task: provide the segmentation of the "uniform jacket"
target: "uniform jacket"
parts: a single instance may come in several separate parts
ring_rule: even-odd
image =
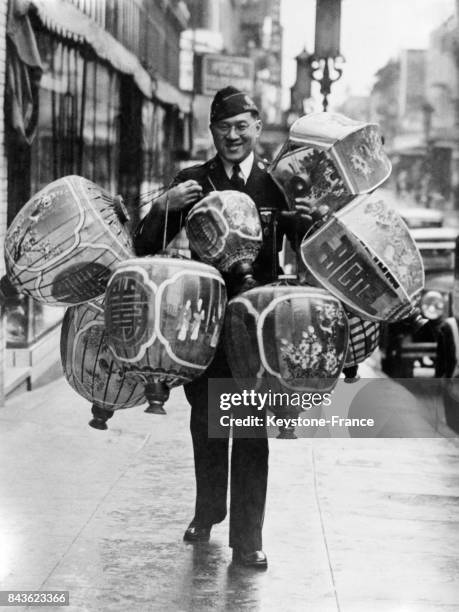
[[[282,193],[267,171],[265,162],[255,156],[251,172],[246,183],[244,190],[254,201],[258,209],[267,208],[274,210],[272,214],[261,214],[263,230],[263,246],[254,264],[254,277],[258,282],[263,283],[271,282],[276,279],[278,253],[282,247],[283,237],[285,233],[294,247],[295,243],[295,232],[283,220],[278,218],[278,212],[288,210],[288,206]],[[203,197],[212,191],[217,191],[233,189],[232,185],[227,176],[220,158],[216,156],[207,162],[185,169],[178,173],[171,184],[170,188],[182,182],[193,179],[199,183],[203,190]],[[165,216],[153,203],[151,210],[140,223],[134,234],[134,245],[138,256],[157,253],[162,247]],[[186,216],[192,205],[180,211],[176,211],[168,213],[166,243],[170,242],[179,231],[184,224]],[[224,278],[228,285],[229,278]]]

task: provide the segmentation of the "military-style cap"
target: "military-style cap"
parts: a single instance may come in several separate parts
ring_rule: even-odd
[[[220,90],[216,93],[211,105],[210,114],[210,122],[213,123],[244,112],[250,112],[259,113],[258,109],[253,100],[245,93],[231,86],[229,86]]]

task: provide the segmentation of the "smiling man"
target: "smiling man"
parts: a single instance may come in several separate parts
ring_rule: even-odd
[[[284,197],[266,170],[266,165],[254,152],[262,128],[257,107],[248,95],[232,87],[227,87],[217,92],[211,106],[210,128],[218,155],[207,162],[181,171],[174,180],[170,188],[155,204],[136,230],[134,238],[137,255],[153,254],[161,248],[167,211],[167,243],[179,232],[192,205],[211,191],[232,189],[245,192],[252,198],[258,208],[269,208],[272,214],[262,215],[263,231],[263,243],[261,251],[254,264],[254,278],[260,285],[276,280],[278,254],[285,232],[293,244],[296,240],[293,229],[306,228],[301,219],[292,220],[287,214],[282,218],[290,224],[280,222],[274,232],[272,220],[287,208]],[[185,392],[191,407],[191,429],[194,452],[196,484],[196,501],[194,517],[184,534],[184,540],[191,543],[209,541],[212,525],[224,520],[227,511],[228,459],[228,438],[208,438],[208,378],[232,378],[222,346],[220,342],[213,361],[204,375],[185,386]],[[261,436],[250,438],[234,438],[232,447],[231,468],[230,543],[233,550],[233,562],[248,566],[263,568],[267,567],[267,558],[262,549],[262,529],[266,496],[268,465],[268,442],[264,431]],[[235,294],[237,288],[232,278],[225,278],[229,298]]]
[[[258,114],[258,110],[253,101],[246,95],[233,88],[229,87],[216,94],[211,108],[210,127],[217,152],[223,162],[227,174],[231,179],[235,164],[244,164],[246,171],[245,175],[247,179],[252,166],[256,142],[261,132],[261,122]]]

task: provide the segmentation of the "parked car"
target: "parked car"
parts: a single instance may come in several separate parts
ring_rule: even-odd
[[[390,376],[400,378],[408,378],[413,376],[417,368],[434,367],[438,332],[439,328],[446,317],[451,316],[454,267],[455,242],[459,231],[443,227],[431,228],[413,229],[412,234],[420,250],[424,265],[425,277],[425,287],[420,297],[419,304],[422,314],[428,321],[422,328],[415,332],[403,323],[383,324],[380,345],[382,359],[381,364],[383,371]]]
[[[410,229],[431,228],[438,228],[443,226],[444,222],[444,211],[425,208],[417,206],[398,206],[395,208]]]
[[[397,196],[391,189],[385,188],[381,188],[377,190],[386,204],[395,209],[405,222],[410,229],[416,229],[432,227],[443,227],[445,219],[445,213],[441,210],[433,208],[427,208],[419,205],[414,199]]]

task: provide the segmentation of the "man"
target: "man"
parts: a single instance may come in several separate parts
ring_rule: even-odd
[[[216,94],[211,106],[210,127],[217,155],[208,162],[183,170],[177,175],[168,191],[158,200],[136,230],[134,238],[137,255],[156,253],[164,241],[168,243],[179,231],[190,208],[210,191],[235,189],[247,193],[259,208],[271,209],[271,214],[261,216],[265,221],[263,229],[263,246],[254,266],[254,277],[261,285],[276,279],[278,253],[282,245],[283,236],[286,232],[293,245],[296,241],[295,231],[299,228],[304,232],[310,222],[309,218],[292,218],[282,194],[267,172],[265,163],[253,153],[262,128],[257,107],[247,95],[232,87],[226,87]],[[196,498],[195,515],[184,535],[184,540],[188,542],[209,541],[212,526],[225,518],[228,477],[228,439],[213,439],[208,437],[208,378],[232,378],[221,344],[212,363],[203,376],[185,386],[185,393],[191,405],[191,429],[194,451],[196,482]],[[262,568],[267,567],[267,558],[262,549],[262,528],[266,495],[268,464],[268,442],[265,436],[233,439],[231,466],[230,543],[233,550],[233,563]],[[225,277],[229,297],[235,294],[238,288],[235,279]]]

